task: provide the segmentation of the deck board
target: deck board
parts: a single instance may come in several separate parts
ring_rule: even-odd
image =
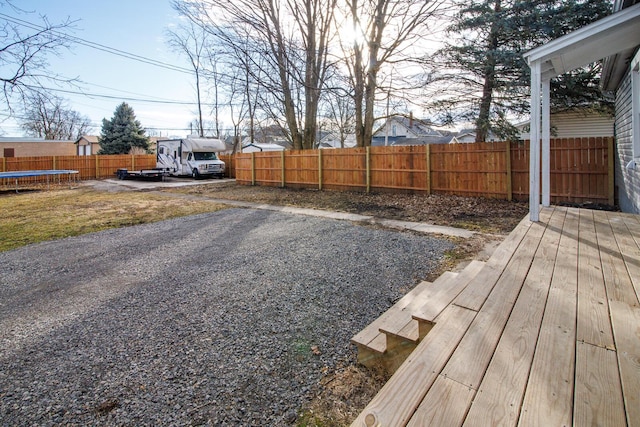
[[[549,290],[566,210],[556,209],[553,214],[537,249],[533,262],[506,326],[464,424],[466,426],[508,426],[517,424],[522,400],[526,386]]]
[[[422,404],[417,409],[407,426],[412,427],[437,426],[453,426],[460,425],[460,420],[464,419],[465,414],[475,394],[475,390],[471,388],[445,377],[439,375],[432,387],[434,400],[423,400]]]
[[[612,320],[617,350],[618,362],[619,366],[625,404],[629,426],[640,426],[640,308],[630,306],[624,303],[613,301],[611,305]]]
[[[574,426],[625,426],[626,422],[616,355],[614,351],[587,343],[578,342],[576,353],[576,379],[574,409]]]
[[[613,336],[610,321],[603,274],[592,211],[582,209],[580,213],[579,240],[578,298],[577,335],[577,340],[583,342],[610,349],[614,349]]]
[[[573,393],[575,358],[576,329],[575,324],[577,305],[578,233],[579,218],[576,211],[570,209],[566,215],[558,252],[558,256],[554,269],[553,276],[542,323],[520,416],[520,426],[568,426],[572,424]]]
[[[640,247],[633,238],[624,219],[613,214],[608,214],[607,217],[614,234],[615,239],[617,243],[629,276],[634,288],[636,296],[636,300],[640,299]]]
[[[478,311],[490,293],[501,274],[504,266],[511,258],[514,253],[531,227],[531,223],[528,218],[524,218],[506,239],[498,247],[492,256],[487,262],[486,265],[479,274],[456,298],[454,302],[457,305]]]
[[[444,375],[470,387],[477,389],[496,347],[514,303],[519,293],[545,229],[545,225],[541,223],[533,223],[529,229],[515,254],[509,262],[473,323],[445,368]]]
[[[594,212],[594,218],[600,255],[607,299],[610,301],[617,301],[624,302],[632,306],[638,306],[638,300],[626,266],[623,257],[613,234],[613,230],[604,212]]]

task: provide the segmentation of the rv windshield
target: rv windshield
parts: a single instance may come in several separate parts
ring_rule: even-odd
[[[215,152],[194,152],[194,158],[196,161],[217,160],[218,158]]]

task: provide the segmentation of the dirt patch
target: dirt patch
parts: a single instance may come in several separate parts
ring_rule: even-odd
[[[382,370],[372,370],[359,365],[349,365],[336,368],[333,372],[327,372],[319,385],[317,394],[312,401],[305,409],[299,419],[297,425],[308,427],[312,426],[337,427],[349,425],[369,402],[389,378],[382,374]]]
[[[233,182],[214,185],[206,185],[164,190],[224,199],[237,200],[276,205],[323,209],[374,216],[381,218],[430,223],[440,225],[451,226],[486,233],[508,234],[522,219],[528,213],[528,204],[521,202],[512,202],[501,200],[444,195],[344,192],[240,185]]]

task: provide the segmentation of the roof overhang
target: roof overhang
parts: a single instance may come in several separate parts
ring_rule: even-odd
[[[587,65],[604,58],[617,54],[624,60],[624,52],[633,52],[640,43],[640,4],[629,7],[568,34],[529,51],[523,55],[530,66],[536,62],[540,63],[542,80],[548,80],[559,75]]]

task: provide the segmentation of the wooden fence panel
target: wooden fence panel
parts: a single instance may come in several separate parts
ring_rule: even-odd
[[[507,145],[503,142],[495,143],[460,144],[431,145],[431,183],[432,191],[447,194],[454,194],[464,196],[476,196],[494,198],[508,198],[506,150]]]
[[[252,162],[253,156],[250,152],[245,154],[237,154],[234,156],[235,162],[234,174],[237,182],[243,184],[252,184]]]
[[[366,148],[351,148],[347,149],[330,149],[322,151],[322,186],[327,189],[342,190],[362,190],[366,188],[367,181]]]
[[[523,201],[528,199],[529,191],[529,143],[528,142],[511,143],[511,173],[512,191],[513,199]]]
[[[223,155],[219,155],[220,160],[224,161],[225,163],[225,176],[229,177],[230,178],[235,178],[235,172],[236,164],[235,166],[236,160],[236,156],[230,155],[231,154],[227,154]]]
[[[301,188],[317,188],[320,186],[319,181],[319,157],[318,150],[290,150],[285,153],[285,178],[286,186]]]
[[[388,189],[418,191],[429,191],[428,185],[427,146],[399,146],[397,147],[371,147],[371,188],[376,189]]]
[[[254,160],[255,179],[263,185],[274,186],[280,186],[282,182],[282,151],[270,151],[268,152],[263,152],[260,156],[256,156]]]
[[[96,167],[95,165],[97,156],[62,156],[57,158],[57,162],[60,169],[75,170],[79,170],[79,178],[82,180],[96,179]]]

